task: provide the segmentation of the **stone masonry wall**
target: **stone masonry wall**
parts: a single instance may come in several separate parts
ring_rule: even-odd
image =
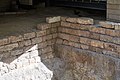
[[[120,80],[120,29],[120,23],[116,23],[105,21],[100,21],[98,25],[94,25],[94,20],[90,18],[86,18],[82,17],[77,18],[67,17],[62,17],[59,16],[55,17],[50,17],[46,18],[46,23],[42,23],[37,25],[37,31],[32,32],[21,35],[15,36],[11,36],[0,40],[0,61],[9,64],[16,59],[17,59],[33,46],[38,43],[38,49],[39,53],[38,54],[41,58],[42,62],[52,71],[53,71],[53,76],[52,80]],[[3,77],[4,75],[5,74],[10,72],[4,72],[4,74],[3,74],[1,70],[0,72]],[[17,63],[16,65],[15,69],[17,67]],[[35,60],[30,60],[33,61]],[[24,61],[22,64],[23,65]],[[37,79],[32,79],[35,80]]]
[[[23,71],[26,69],[22,69],[26,67],[26,68],[33,64],[33,65],[38,63],[37,61],[41,62],[40,61],[40,56],[42,62],[48,61],[52,58],[54,58],[54,45],[56,41],[57,35],[57,26],[58,26],[61,24],[58,22],[55,23],[48,24],[44,23],[39,24],[36,26],[40,28],[35,31],[31,32],[20,35],[5,37],[7,38],[0,39],[0,77],[1,75],[0,79],[2,80],[4,80],[3,78],[1,79],[2,75],[4,78],[4,76],[9,75],[7,76],[5,80],[8,78],[8,80],[28,80],[32,79],[33,80],[39,80],[40,76],[38,79],[34,78],[36,76],[41,74],[34,73],[35,76],[32,76],[32,78],[30,78],[30,75],[32,75],[32,72],[29,76],[28,74],[21,76],[24,78],[19,79],[19,78],[19,76],[17,77],[17,76],[16,73],[14,75],[17,78],[14,78],[9,76],[14,76],[12,75],[13,74],[8,75],[12,71],[14,72],[16,71],[18,72],[22,70]],[[37,44],[38,46],[38,54],[34,54],[37,53],[34,50],[30,51],[33,46]],[[24,59],[21,59],[21,56],[28,54],[29,52],[29,55],[25,56]],[[34,70],[35,72],[36,68],[30,68]],[[17,74],[20,75],[21,75],[24,73],[20,72],[21,74]],[[38,66],[39,71],[42,71],[39,68]],[[25,70],[28,71],[30,72],[30,70]],[[33,56],[35,57],[30,57]]]
[[[120,0],[107,0],[107,19],[108,19],[116,21],[120,21]]]
[[[77,18],[61,17],[61,25],[62,26],[58,27],[58,36],[56,49],[57,51],[57,56],[63,60],[66,64],[65,71],[66,69],[65,75],[70,76],[72,75],[72,77],[67,77],[67,79],[62,79],[65,80],[120,80],[120,68],[119,70],[120,66],[120,24],[106,21],[101,21],[100,20],[99,25],[94,25],[94,20],[90,18]]]

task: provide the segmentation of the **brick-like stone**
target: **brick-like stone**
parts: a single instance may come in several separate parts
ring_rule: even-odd
[[[46,30],[42,30],[44,31],[38,31],[36,32],[36,36],[39,37],[46,35]]]
[[[120,30],[120,23],[115,23],[114,22],[115,30]]]
[[[89,48],[89,46],[88,45],[80,44],[80,48],[84,50],[88,50]]]
[[[24,39],[30,39],[35,37],[35,32],[30,32],[32,33],[28,33],[24,34]]]
[[[117,45],[110,43],[104,43],[104,46],[106,50],[112,51],[116,52],[117,50]]]
[[[116,36],[116,34],[115,30],[107,29],[105,30],[105,34],[112,36]]]
[[[88,31],[83,31],[79,30],[78,35],[84,37],[89,37],[90,36],[90,32]]]
[[[64,45],[68,45],[69,43],[69,41],[67,40],[62,40],[62,41]],[[62,44],[62,43],[61,42],[61,44]]]
[[[104,44],[103,46],[104,43],[100,41],[96,40],[91,40],[91,46],[102,48],[104,48]]]
[[[60,26],[60,22],[55,22],[57,23],[53,23],[52,22],[51,27],[59,27]]]
[[[45,30],[51,28],[51,24],[47,23],[42,23],[37,25],[37,29],[41,30]]]
[[[53,39],[52,38],[52,34],[48,35],[42,37],[42,41],[45,41]]]
[[[92,32],[103,34],[105,34],[105,29],[103,28],[97,27],[93,27],[89,30]]]
[[[42,42],[42,37],[40,37],[32,39],[32,44],[37,44]]]
[[[13,49],[18,47],[18,43],[15,43],[11,44],[3,46],[0,47],[0,51],[8,51],[13,50]]]
[[[90,38],[100,40],[100,34],[94,33],[91,32],[90,34]]]
[[[63,42],[63,40],[61,39],[57,39],[56,43],[58,44],[62,44]]]
[[[114,37],[112,42],[116,44],[119,44],[120,46],[120,38]]]
[[[0,39],[0,46],[4,45],[9,43],[7,38],[3,39]]]
[[[77,18],[72,18],[70,17],[65,20],[68,22],[73,23],[77,23]]]
[[[90,45],[91,41],[91,39],[82,37],[80,37],[80,43],[88,45]]]
[[[113,42],[113,37],[105,35],[100,35],[100,40],[108,42]]]
[[[94,20],[91,18],[81,17],[77,19],[77,23],[82,24],[86,24],[91,25],[89,24],[94,24]]]
[[[48,46],[47,42],[43,42],[38,44],[38,48],[40,49],[44,48]]]
[[[44,54],[52,51],[52,47],[50,46],[48,46],[42,49],[42,54]]]
[[[11,51],[11,56],[15,56],[20,55],[23,53],[23,49],[19,49]]]
[[[120,37],[120,31],[119,30],[115,30],[115,35],[118,37]]]
[[[114,27],[113,22],[105,21],[100,21],[99,23],[102,27],[110,29],[114,29]]]
[[[12,42],[16,42],[21,41],[23,40],[23,36],[21,35],[17,36],[11,36],[8,38],[10,43]]]
[[[110,51],[106,50],[103,50],[103,54],[109,55],[115,57],[117,57],[118,59],[119,55],[115,52]]]
[[[58,34],[56,33],[51,35],[53,36],[52,37],[53,39],[58,37]]]
[[[31,41],[32,40],[26,40],[24,41],[23,41],[25,46],[28,46],[32,44]]]
[[[70,27],[71,25],[71,23],[65,22],[62,21],[61,24],[61,26],[66,27]]]
[[[61,17],[59,16],[55,16],[57,17],[47,17],[46,20],[47,23],[53,23],[61,21]]]
[[[69,34],[69,39],[68,40],[75,42],[79,42],[80,38],[81,37],[70,35]]]
[[[61,16],[61,21],[67,21],[65,20],[69,17],[63,16]]]

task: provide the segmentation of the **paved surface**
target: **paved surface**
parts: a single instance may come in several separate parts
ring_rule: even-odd
[[[65,16],[77,16],[74,14],[74,10],[69,8],[64,8],[50,7],[52,8],[48,7],[50,8],[41,8],[33,10],[31,10],[24,14],[14,15],[10,15],[0,16],[0,38],[7,37],[5,36],[15,35],[23,33],[28,32],[35,30],[37,30],[35,28],[38,23],[45,22],[45,17],[52,16],[58,16],[56,15]],[[84,14],[83,11],[82,14]]]

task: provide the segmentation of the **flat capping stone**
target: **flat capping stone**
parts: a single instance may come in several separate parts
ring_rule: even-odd
[[[99,24],[104,28],[111,29],[120,30],[120,23],[108,21],[100,21]]]
[[[54,17],[47,17],[46,20],[47,23],[53,23],[61,21],[61,16],[56,16]]]

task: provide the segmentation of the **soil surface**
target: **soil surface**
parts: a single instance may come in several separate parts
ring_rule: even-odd
[[[98,13],[94,13],[94,10],[93,13],[89,12],[89,11],[90,10],[86,11],[82,9],[77,9],[78,12],[79,10],[79,14],[76,15],[74,12],[74,10],[77,10],[72,8],[54,7],[46,7],[48,8],[41,7],[43,8],[39,8],[27,11],[25,14],[8,15],[6,15],[0,16],[0,38],[6,37],[11,35],[15,35],[22,34],[28,32],[30,32],[36,30],[36,25],[42,22],[45,22],[45,18],[51,16],[64,16],[77,17],[81,16],[79,17],[83,16],[84,18],[86,14],[87,18],[88,16],[97,20],[95,21],[98,22],[99,20],[103,20],[106,19],[102,16],[104,15],[92,15],[94,14],[92,13],[96,14]]]

